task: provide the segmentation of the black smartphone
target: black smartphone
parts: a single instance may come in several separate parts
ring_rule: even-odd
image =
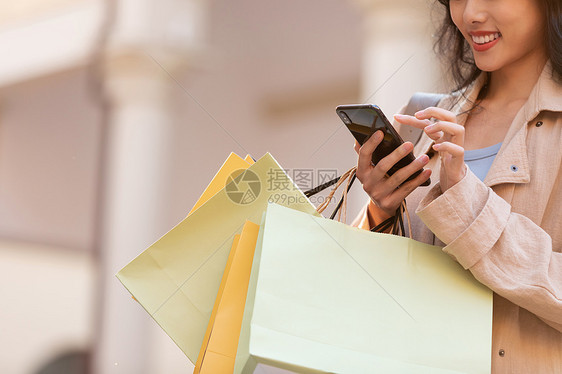
[[[359,104],[357,105],[341,105],[336,108],[336,112],[340,118],[358,142],[363,145],[372,134],[379,130],[383,131],[384,137],[382,141],[374,151],[372,157],[372,162],[375,165],[382,159],[391,153],[404,142],[378,106],[370,104]],[[415,155],[411,152],[396,163],[386,174],[391,175],[415,160]],[[421,169],[410,176],[406,181],[413,179],[423,171]],[[430,178],[421,185],[424,186],[430,186]]]

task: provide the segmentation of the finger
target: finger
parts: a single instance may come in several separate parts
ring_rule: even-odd
[[[388,181],[393,191],[395,189],[403,183],[412,175],[419,170],[420,170],[429,162],[429,158],[427,155],[423,154],[415,160],[406,166],[400,169],[391,176],[390,176]]]
[[[427,169],[422,171],[417,177],[403,184],[397,189],[392,193],[390,197],[392,202],[398,204],[402,201],[413,191],[422,184],[429,179],[432,173],[431,169]]]
[[[408,115],[396,114],[395,113],[394,118],[397,122],[414,127],[422,129],[429,125],[433,124],[432,123],[429,119],[419,119],[413,116]]]
[[[464,137],[465,131],[464,127],[456,123],[449,122],[443,121],[439,121],[435,123],[426,127],[424,130],[429,137],[435,140],[434,137],[440,138],[444,134],[448,135],[447,139],[451,139],[456,145],[464,146]]]
[[[423,110],[419,111],[415,113],[415,117],[419,120],[423,120],[433,118],[435,118],[441,121],[453,122],[456,123],[458,122],[455,114],[445,109],[436,107],[430,107]]]
[[[444,138],[445,134],[441,131],[435,131],[437,132],[429,133],[426,132],[426,135],[432,140],[437,143],[440,143],[446,140]]]
[[[379,161],[377,165],[375,166],[374,171],[377,175],[381,177],[385,175],[394,165],[412,151],[414,147],[411,142],[405,142],[388,155]]]
[[[358,143],[357,139],[354,144],[354,149],[357,154],[359,154],[359,151],[361,147],[362,146]]]
[[[463,147],[458,145],[451,142],[442,142],[444,143],[435,144],[433,145],[433,149],[441,153],[446,152],[450,154],[455,158],[459,158],[463,160],[464,160],[464,149]]]
[[[356,173],[358,178],[362,181],[362,177],[372,169],[372,155],[377,146],[379,145],[382,140],[384,136],[382,131],[377,131],[360,147],[359,151],[358,164]]]

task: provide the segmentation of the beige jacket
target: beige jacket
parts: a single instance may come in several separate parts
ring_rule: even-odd
[[[483,183],[469,170],[466,177],[443,194],[438,184],[439,166],[438,157],[433,154],[428,166],[432,171],[433,186],[417,188],[407,199],[409,209],[417,214],[412,217],[412,232],[414,239],[443,246],[443,250],[454,258],[480,281],[494,291],[492,351],[492,373],[562,373],[562,86],[552,80],[551,65],[547,64],[528,100],[517,114]],[[483,74],[467,92],[466,98],[459,100],[453,95],[443,99],[438,105],[459,114],[470,108],[486,80]],[[355,225],[368,229],[373,226],[377,208],[370,202],[356,220]],[[432,140],[424,136],[415,149],[416,154],[431,153]],[[467,115],[459,115],[460,124],[464,124]]]

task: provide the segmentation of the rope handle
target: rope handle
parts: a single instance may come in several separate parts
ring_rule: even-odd
[[[308,197],[312,196],[335,184],[327,198],[317,208],[318,213],[323,213],[329,205],[337,190],[347,181],[346,185],[338,203],[331,215],[329,219],[334,219],[337,214],[337,220],[341,222],[346,222],[347,214],[347,203],[348,193],[352,185],[356,178],[356,171],[357,167],[353,167],[340,176],[319,186],[303,193]],[[391,234],[405,236],[405,230],[403,216],[406,216],[408,228],[408,235],[412,240],[411,223],[409,214],[405,200],[404,200],[397,209],[396,214],[378,225],[371,229],[371,231],[383,233],[390,229]]]
[[[338,179],[336,184],[328,196],[323,202],[317,209],[318,212],[321,213],[327,208],[330,202],[341,185],[347,180],[348,182],[346,187],[343,192],[342,197],[336,208],[334,212],[335,213],[340,210],[341,207],[343,211],[346,211],[347,199],[347,192],[351,187],[351,180],[355,178],[356,166],[347,171]],[[341,210],[338,219],[338,221],[341,217]],[[334,219],[334,214],[332,214],[331,219]],[[344,221],[345,219],[345,213],[344,215]]]

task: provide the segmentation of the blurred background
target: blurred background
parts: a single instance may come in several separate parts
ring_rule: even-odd
[[[353,140],[334,112],[336,105],[369,102],[377,104],[391,117],[415,91],[443,91],[444,84],[432,48],[432,31],[439,18],[433,0],[27,0],[3,1],[0,18],[0,143],[0,372],[10,374],[191,373],[192,364],[113,276],[116,272],[184,217],[230,152],[258,157],[269,151],[287,170],[347,170],[356,163]],[[349,199],[352,217],[367,200],[359,185]]]

